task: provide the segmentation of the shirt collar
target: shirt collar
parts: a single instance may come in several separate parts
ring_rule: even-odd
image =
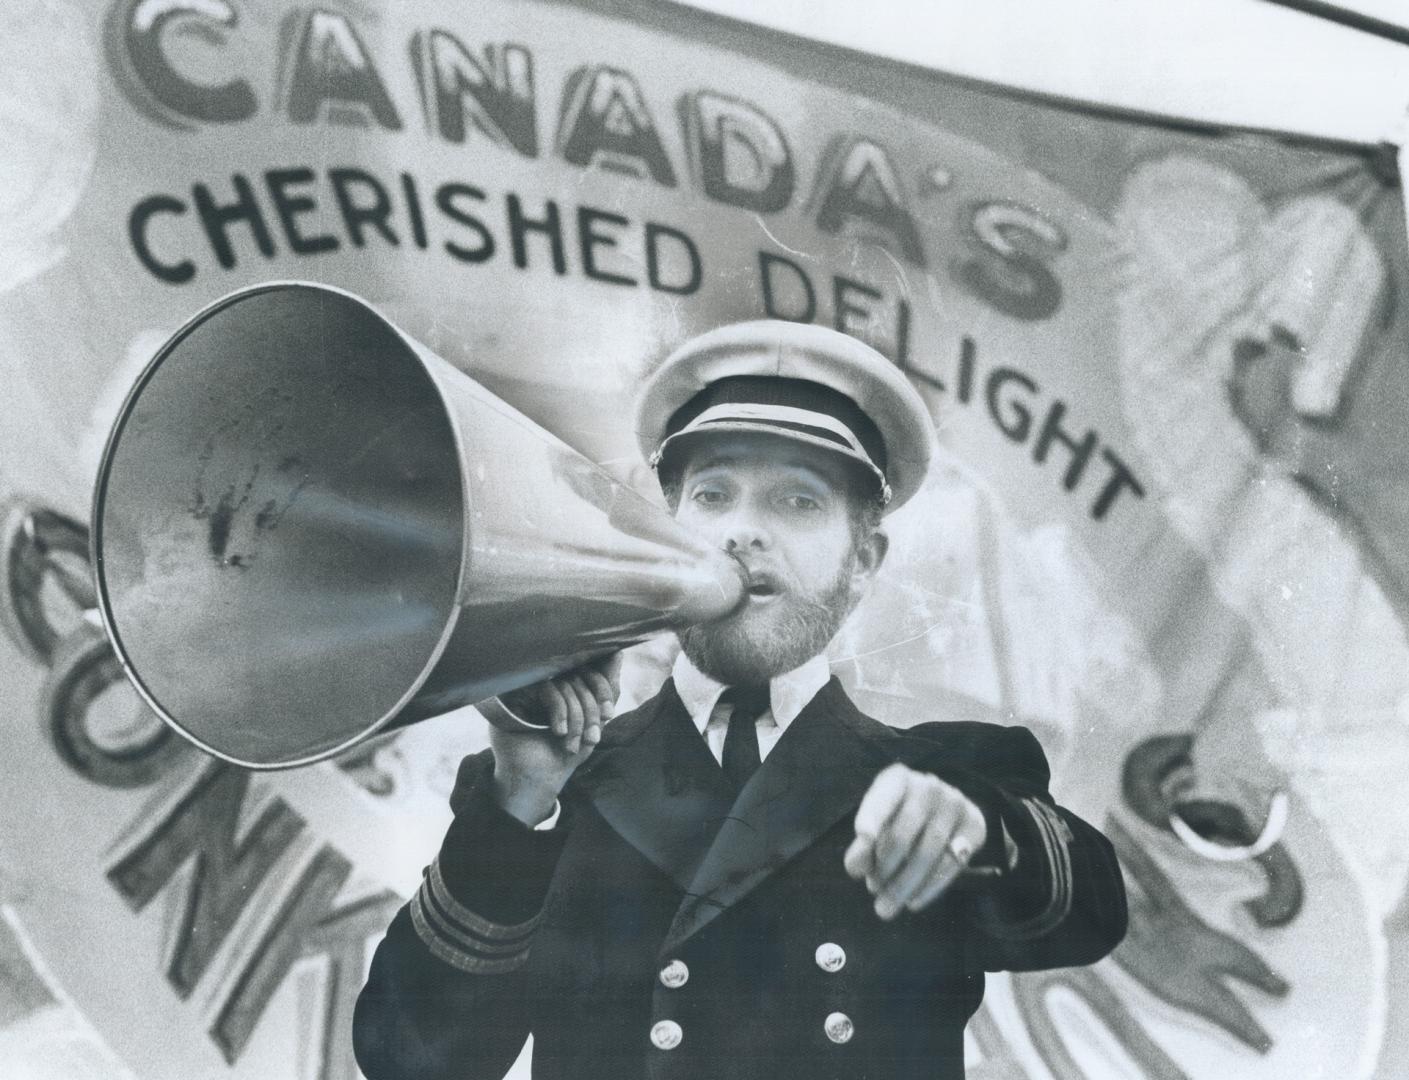
[[[769,682],[770,712],[779,728],[784,729],[792,722],[830,679],[830,666],[824,654],[819,654],[797,668],[773,678]],[[678,655],[672,670],[676,690],[697,729],[703,733],[719,698],[728,686],[699,670],[683,651]]]

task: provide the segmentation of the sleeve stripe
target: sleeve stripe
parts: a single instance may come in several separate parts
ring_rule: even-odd
[[[1036,799],[1024,798],[1022,802],[1037,824],[1043,839],[1045,852],[1052,879],[1051,895],[1047,910],[1013,927],[1021,932],[1035,936],[1047,932],[1065,918],[1070,909],[1072,871],[1069,852],[1061,834],[1067,830],[1065,824],[1050,807]]]
[[[490,942],[478,936],[466,933],[441,911],[434,896],[423,888],[417,894],[420,899],[422,912],[428,923],[433,926],[439,936],[462,950],[486,956],[503,956],[514,955],[527,949],[532,939],[532,934],[514,941]]]
[[[533,933],[539,922],[538,916],[523,923],[510,925],[492,922],[471,911],[451,896],[437,862],[432,862],[410,905],[410,915],[417,935],[435,957],[462,971],[478,974],[506,973],[518,969],[527,961]]]
[[[997,934],[1010,938],[1028,938],[1042,935],[1056,927],[1069,913],[1072,900],[1072,869],[1067,843],[1070,833],[1066,824],[1054,810],[1038,799],[1022,798],[1022,803],[1033,819],[1043,843],[1043,848],[1051,880],[1051,890],[1048,903],[1044,910],[1029,918],[1018,922],[1006,922],[994,928]]]
[[[430,864],[422,889],[429,887],[429,894],[452,922],[457,924],[467,932],[490,941],[504,941],[524,938],[531,934],[538,924],[540,915],[518,924],[499,924],[486,919],[467,908],[453,897],[446,884],[437,859]]]
[[[462,951],[439,937],[426,918],[419,890],[412,900],[410,907],[411,918],[416,933],[428,950],[440,960],[461,971],[473,974],[504,974],[518,969],[527,961],[529,953],[526,948],[520,953],[513,956],[501,958],[486,958]]]

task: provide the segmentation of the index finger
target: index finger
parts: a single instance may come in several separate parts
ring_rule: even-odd
[[[896,813],[903,802],[907,788],[905,767],[896,764],[888,767],[878,775],[864,797],[857,812],[854,823],[856,838],[845,853],[844,863],[849,873],[856,877],[862,877],[873,863],[876,838]]]
[[[581,669],[581,675],[602,712],[604,717],[615,703],[616,695],[606,676],[595,668],[589,667]]]

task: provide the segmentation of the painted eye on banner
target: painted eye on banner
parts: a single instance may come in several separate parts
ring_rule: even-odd
[[[1242,903],[1259,927],[1281,927],[1293,922],[1303,907],[1305,892],[1302,873],[1280,837],[1286,823],[1286,796],[1279,792],[1273,797],[1267,818],[1260,826],[1249,821],[1241,807],[1203,794],[1189,754],[1195,742],[1192,733],[1148,737],[1133,748],[1123,764],[1122,789],[1126,803],[1146,824],[1172,833],[1195,854],[1216,863],[1251,861],[1257,863],[1264,877],[1264,891]]]

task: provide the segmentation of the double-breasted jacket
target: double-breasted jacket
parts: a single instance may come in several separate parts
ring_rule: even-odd
[[[454,821],[418,892],[396,916],[374,958],[353,1022],[357,1057],[369,1080],[501,1078],[533,1034],[533,1075],[540,1080],[708,1080],[963,1077],[963,1027],[982,997],[985,972],[1085,964],[1106,955],[1125,933],[1126,911],[1121,875],[1111,846],[1096,829],[1051,801],[1047,762],[1037,741],[1026,729],[955,721],[895,729],[861,714],[833,678],[802,711],[741,791],[732,790],[669,681],[652,701],[606,725],[602,742],[561,792],[562,817],[551,831],[531,831],[498,809],[490,794],[493,763],[489,751],[464,760],[452,798]],[[882,922],[866,889],[842,868],[856,808],[878,772],[894,761],[934,773],[965,793],[984,813],[989,834],[969,873],[929,908]]]

